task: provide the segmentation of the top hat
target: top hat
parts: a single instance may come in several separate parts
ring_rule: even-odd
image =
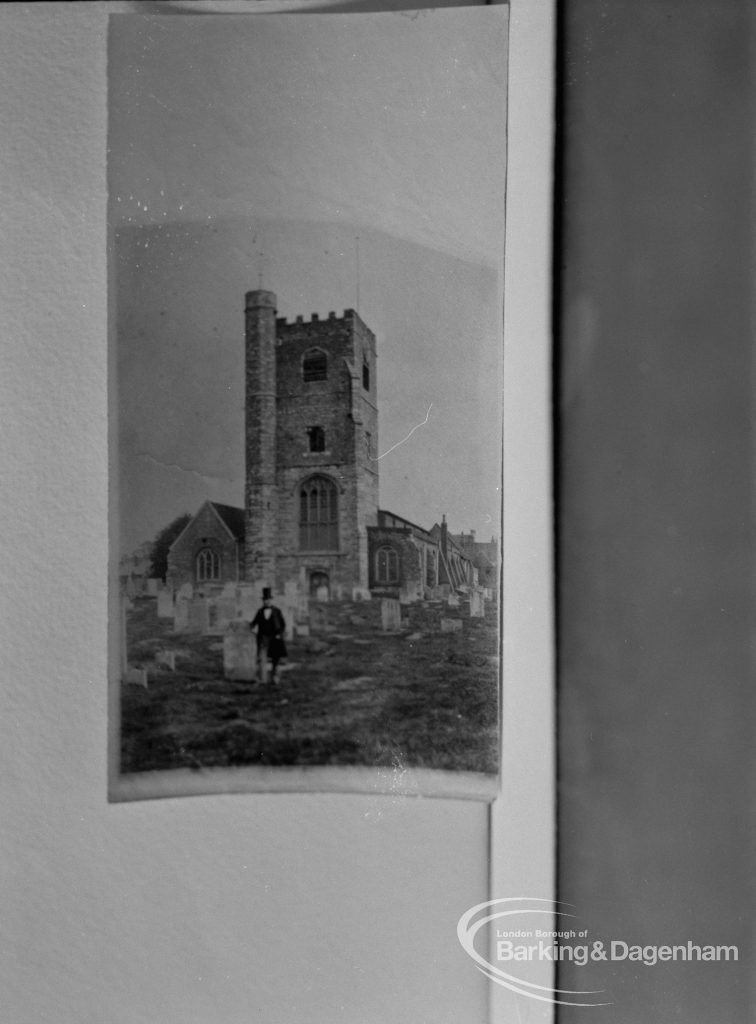
[[[263,601],[272,599],[272,589],[269,587],[264,587],[262,593],[262,599]]]

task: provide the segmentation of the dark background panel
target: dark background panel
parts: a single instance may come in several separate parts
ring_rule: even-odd
[[[566,988],[606,987],[611,1007],[562,1010],[560,1021],[634,1021],[743,1022],[752,1018],[752,749],[753,745],[752,280],[754,110],[751,98],[754,6],[746,2],[574,0],[561,6],[558,221],[558,369],[559,833],[559,897],[571,903],[591,938],[654,945],[684,943],[738,945],[739,963],[600,964],[562,967],[559,981]]]

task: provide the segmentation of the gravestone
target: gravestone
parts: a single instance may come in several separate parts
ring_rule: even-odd
[[[174,596],[171,589],[164,589],[159,592],[157,598],[157,612],[158,618],[173,618],[175,610],[174,605]]]
[[[391,598],[383,598],[381,601],[381,619],[383,631],[392,631],[401,629],[401,606],[398,600]]]
[[[257,611],[262,605],[262,588],[256,584],[241,584],[238,588],[238,612],[240,617],[248,622],[252,620]]]
[[[220,632],[225,632],[231,623],[237,620],[237,603],[235,598],[221,597],[216,602],[218,621],[218,628]]]
[[[177,599],[191,599],[194,594],[194,589],[192,583],[183,583],[180,587],[176,595]]]
[[[256,659],[257,649],[255,636],[245,623],[233,623],[223,637],[224,677],[233,680],[251,681],[256,679]]]
[[[459,607],[460,603],[459,599],[456,594],[450,593],[447,599],[447,603],[448,607],[453,608]]]
[[[310,608],[309,617],[309,622],[313,631],[324,631],[328,623],[328,617],[327,610],[320,605],[315,604]]]
[[[294,633],[294,626],[296,619],[296,605],[292,605],[285,600],[278,605],[284,617],[285,623],[285,630],[284,635],[285,639],[289,640],[293,639]]]
[[[483,618],[485,614],[485,600],[482,592],[478,590],[471,590],[469,595],[470,609],[470,617]]]
[[[413,581],[408,581],[401,588],[399,597],[400,603],[405,604],[413,603],[419,599],[417,582]]]
[[[216,636],[223,635],[230,624],[237,619],[237,604],[234,598],[217,597],[207,601],[207,613],[206,634]]]
[[[298,623],[295,627],[295,632],[296,636],[309,637],[310,633],[310,628],[309,624],[303,623]]]
[[[354,587],[352,591],[352,600],[355,602],[359,602],[370,601],[372,596],[369,589],[361,587]]]
[[[188,609],[186,631],[194,633],[206,633],[208,630],[208,602],[205,598],[197,597],[189,601],[187,607]]]
[[[123,678],[123,682],[128,685],[139,685],[148,688],[148,676],[146,670],[138,668],[131,667],[126,669]]]
[[[462,621],[459,619],[455,619],[441,618],[441,632],[457,632],[462,630]]]
[[[174,621],[174,632],[187,632],[188,623],[190,599],[183,597],[177,597],[175,602]]]
[[[155,658],[156,664],[164,666],[175,672],[176,668],[176,655],[174,650],[160,650],[155,653]]]

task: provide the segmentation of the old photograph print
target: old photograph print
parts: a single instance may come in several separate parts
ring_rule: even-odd
[[[506,7],[404,14],[269,16],[113,16],[109,53],[109,222],[111,397],[111,799],[261,789],[332,789],[492,798],[497,791],[500,749],[501,457],[502,309],[506,151]]]

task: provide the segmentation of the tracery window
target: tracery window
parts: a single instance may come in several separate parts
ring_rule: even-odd
[[[375,573],[376,583],[381,584],[390,584],[399,582],[399,559],[398,554],[395,548],[388,546],[382,546],[377,549],[375,557]]]
[[[300,487],[299,550],[338,550],[338,491],[334,482],[325,476],[311,476]]]
[[[198,582],[203,582],[220,579],[220,559],[217,553],[210,548],[207,547],[200,550],[197,555],[195,564],[196,574],[196,578]]]

